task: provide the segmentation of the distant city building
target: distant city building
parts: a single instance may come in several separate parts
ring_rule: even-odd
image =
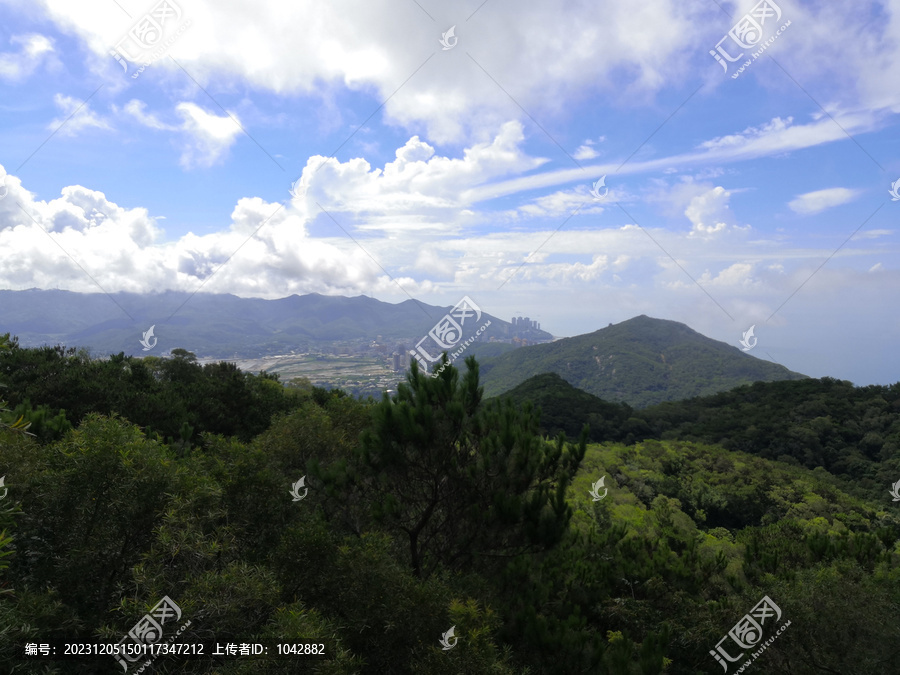
[[[511,322],[513,326],[519,330],[527,330],[531,329],[536,330],[540,330],[540,325],[537,321],[533,321],[528,317],[513,317]]]
[[[392,367],[395,372],[401,370],[401,355],[397,352],[392,353]]]

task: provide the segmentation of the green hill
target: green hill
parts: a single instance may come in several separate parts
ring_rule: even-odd
[[[830,378],[809,378],[793,381],[758,382],[713,395],[664,403],[636,411],[624,403],[610,403],[576,388],[552,372],[532,377],[499,397],[521,406],[529,402],[541,408],[540,432],[553,437],[563,430],[569,438],[577,438],[584,423],[590,424],[590,441],[632,443],[649,439],[703,442],[815,470],[819,466],[840,479],[848,492],[872,499],[883,497],[885,487],[900,478],[900,385],[855,387],[851,383]]]
[[[504,394],[499,398],[510,399],[518,406],[530,402],[541,408],[540,424],[542,433],[554,437],[562,430],[569,439],[578,438],[584,423],[591,425],[589,439],[594,442],[615,441],[625,440],[629,434],[628,430],[637,420],[632,419],[634,412],[628,404],[610,403],[574,387],[554,373],[545,373],[530,378]]]
[[[519,349],[497,357],[484,359],[481,370],[486,396],[495,396],[508,391],[533,376],[543,373],[555,373],[575,387],[608,401],[619,401],[640,408],[663,402],[713,394],[758,381],[793,380],[807,377],[779,365],[758,359],[731,345],[705,337],[681,323],[642,315],[592,333]]]

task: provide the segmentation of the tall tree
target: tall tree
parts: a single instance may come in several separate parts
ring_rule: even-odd
[[[407,541],[410,565],[417,576],[428,576],[440,565],[459,568],[545,549],[560,541],[572,514],[564,495],[586,451],[587,428],[583,430],[578,446],[567,445],[562,434],[554,444],[540,438],[538,413],[529,406],[519,409],[509,401],[482,403],[483,388],[479,386],[479,367],[473,356],[466,359],[467,371],[460,381],[459,370],[449,365],[435,377],[421,372],[415,363],[393,400],[385,396],[373,409],[372,427],[363,432],[356,463],[356,482],[368,495],[372,517]]]

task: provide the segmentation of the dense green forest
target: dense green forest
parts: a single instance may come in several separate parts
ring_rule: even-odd
[[[275,375],[248,375],[226,364],[199,366],[189,351],[177,350],[170,359],[116,357],[101,361],[65,347],[26,349],[0,335],[0,470],[7,492],[0,501],[0,670],[19,673],[123,673],[110,655],[95,661],[28,661],[20,657],[24,644],[55,638],[118,640],[166,595],[192,623],[181,640],[317,639],[328,645],[327,658],[307,661],[191,660],[162,656],[152,666],[158,673],[315,673],[688,675],[739,671],[758,646],[724,669],[711,653],[764,596],[777,605],[786,630],[775,639],[774,618],[763,625],[766,648],[745,670],[759,673],[867,675],[900,671],[900,506],[887,491],[900,478],[898,386],[857,388],[834,380],[803,380],[751,385],[711,397],[667,404],[637,412],[619,404],[593,405],[585,398],[568,410],[542,410],[554,397],[484,399],[475,358],[434,378],[413,368],[395,396],[365,401],[297,382],[284,386]],[[439,642],[452,626],[457,640],[449,650]],[[308,493],[292,497],[302,476]]]
[[[545,434],[576,433],[586,421],[591,427],[589,439],[598,442],[615,441],[627,444],[649,439],[698,441],[812,469],[821,467],[841,480],[842,489],[880,502],[887,486],[900,479],[900,385],[855,387],[851,383],[830,378],[753,383],[722,393],[635,410],[626,404],[608,402],[575,388],[553,372],[534,377],[502,396],[517,404],[531,402],[542,407],[541,432]]]
[[[496,356],[485,354],[481,362],[486,396],[498,396],[536,376],[554,373],[581,390],[610,402],[625,403],[636,408],[643,408],[665,402],[710,395],[755,382],[806,379],[805,375],[791,371],[779,364],[754,357],[732,345],[704,336],[682,323],[641,315],[593,332],[511,350]]]

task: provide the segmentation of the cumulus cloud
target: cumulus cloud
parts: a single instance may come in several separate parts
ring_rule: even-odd
[[[147,290],[137,272],[153,268],[161,262],[160,251],[152,246],[162,232],[144,208],[124,209],[108,201],[103,193],[78,186],[65,187],[60,198],[45,202],[34,200],[33,195],[19,187],[13,194],[14,199],[0,200],[0,263],[4,285],[24,284],[40,287],[62,286],[85,292],[96,292],[97,287],[92,278],[103,287],[115,290]]]
[[[314,95],[326,99],[338,86],[366,92],[383,102],[387,121],[408,126],[424,124],[429,138],[437,142],[479,140],[485,129],[495,128],[521,111],[510,99],[541,117],[564,115],[562,96],[571,92],[604,90],[621,98],[641,99],[667,85],[674,71],[689,72],[689,62],[678,57],[695,46],[706,30],[702,19],[714,11],[701,1],[647,0],[639,10],[615,3],[601,10],[582,0],[571,11],[561,12],[557,6],[525,4],[512,12],[501,4],[487,3],[467,22],[470,12],[449,5],[429,7],[428,14],[413,2],[399,10],[394,0],[374,0],[362,4],[341,0],[325,3],[257,3],[252,6],[237,0],[199,0],[183,6],[185,20],[192,26],[168,51],[202,82],[210,79],[239,80],[255,90],[284,95]],[[38,0],[51,20],[80,38],[93,55],[88,64],[98,76],[106,76],[120,68],[107,53],[133,22],[113,12],[85,12],[82,4],[63,0]],[[444,52],[438,38],[453,24],[461,47]],[[153,69],[176,68],[166,59],[159,59]]]
[[[718,274],[714,276],[706,274],[698,280],[702,285],[708,284],[714,286],[726,287],[739,286],[749,286],[754,284],[753,271],[754,273],[754,264],[742,262],[733,264],[721,270]]]
[[[366,217],[367,227],[392,229],[403,226],[403,218],[411,219],[420,226],[428,222],[437,223],[448,217],[458,217],[461,209],[478,201],[473,189],[511,174],[517,174],[539,167],[547,160],[529,157],[520,147],[525,137],[520,122],[508,122],[502,126],[492,141],[473,144],[464,150],[462,158],[452,158],[436,154],[434,147],[414,136],[396,151],[394,160],[385,164],[384,169],[374,168],[361,157],[342,162],[335,158],[311,157],[304,169],[300,182],[305,190],[306,204],[320,204],[323,209],[332,212],[342,212]]]
[[[820,253],[801,248],[772,250],[771,242],[746,242],[729,207],[730,190],[686,177],[672,189],[663,184],[693,226],[688,232],[619,224],[614,219],[603,227],[582,220],[577,231],[534,225],[514,231],[496,227],[496,211],[483,207],[498,194],[497,186],[519,180],[547,161],[524,152],[524,128],[520,122],[508,122],[490,139],[469,144],[455,157],[446,156],[416,134],[398,146],[393,159],[378,167],[359,157],[344,161],[316,156],[309,159],[301,178],[306,193],[284,206],[256,197],[237,198],[230,219],[211,235],[187,234],[164,244],[157,218],[142,209],[111,204],[102,193],[78,185],[64,188],[60,197],[45,203],[34,199],[12,176],[15,200],[0,200],[0,284],[22,287],[58,285],[81,291],[95,291],[91,276],[108,291],[202,290],[265,297],[283,297],[292,293],[399,294],[399,287],[414,295],[442,286],[496,288],[512,276],[518,288],[568,287],[573,284],[613,285],[646,295],[674,290],[688,298],[699,289],[684,273],[685,269],[718,296],[762,288],[775,297],[797,277],[796,270]],[[219,160],[234,141],[237,126],[228,116],[216,116],[192,104],[179,103],[171,114],[182,118],[174,124],[135,98],[121,110],[134,121],[158,131],[189,132],[192,138],[208,139],[209,146],[195,147],[191,162]],[[589,199],[588,182],[538,197],[510,212],[523,221],[566,214],[587,200],[586,210],[604,208]],[[311,236],[310,227],[316,218],[328,219],[329,235]],[[678,255],[678,266],[659,249]],[[39,228],[12,201],[20,202]],[[47,232],[66,252],[47,241]],[[848,247],[841,255],[855,255]]]
[[[109,201],[103,193],[80,186],[64,187],[59,198],[43,202],[20,188],[11,191],[12,199],[0,199],[0,285],[50,287],[56,285],[80,292],[96,292],[98,283],[106,291],[150,292],[168,289],[196,290],[202,282],[209,291],[283,295],[296,292],[355,290],[377,282],[381,271],[369,257],[349,240],[336,238],[337,244],[309,238],[303,217],[257,198],[239,200],[232,214],[230,228],[203,237],[190,233],[171,243],[161,243],[163,233],[156,218],[142,208],[126,208]]]
[[[616,2],[600,11],[585,0],[577,0],[566,12],[553,5],[527,4],[511,12],[501,3],[487,3],[470,19],[452,5],[431,7],[428,14],[413,2],[398,13],[394,0],[373,0],[363,6],[344,0],[326,3],[246,3],[235,0],[196,0],[182,7],[191,29],[168,49],[202,84],[210,80],[240,82],[252,89],[282,95],[311,95],[328,104],[342,87],[366,93],[383,104],[386,121],[414,130],[426,129],[428,138],[437,143],[482,140],[484,134],[525,110],[538,119],[564,118],[573,95],[615,95],[620,104],[644,103],[664,88],[696,74],[696,60],[712,65],[700,43],[713,45],[727,27],[718,8],[703,0],[648,0],[638,9]],[[840,127],[825,117],[822,125],[807,128],[823,142],[845,137],[842,127],[852,134],[880,123],[888,113],[900,111],[900,73],[894,64],[900,61],[900,12],[890,4],[802,5],[792,0],[781,1],[786,18],[805,28],[788,32],[771,47],[797,81],[820,80],[830,96],[822,99]],[[134,21],[114,12],[85,12],[82,3],[65,0],[36,0],[50,20],[82,41],[90,55],[86,65],[100,78],[120,68],[107,53]],[[751,133],[720,138],[718,149],[762,150],[766,140]],[[755,128],[771,141],[804,146],[804,128]],[[461,48],[443,51],[438,40],[450,25],[456,25]],[[574,152],[583,159],[595,159],[596,148],[585,142]],[[161,72],[178,67],[162,58],[153,67]],[[872,39],[872,20],[878,16],[878,39]]]
[[[858,191],[845,188],[828,188],[799,195],[788,203],[789,208],[796,213],[803,215],[815,214],[833,207],[850,202],[858,195]]]
[[[509,123],[489,142],[472,144],[459,159],[438,155],[433,147],[414,136],[397,150],[395,159],[378,168],[361,159],[311,158],[301,180],[308,191],[285,207],[256,197],[238,199],[229,221],[216,233],[200,236],[190,232],[172,243],[160,244],[161,229],[145,209],[122,207],[107,200],[103,193],[79,185],[64,188],[60,197],[44,203],[22,189],[16,177],[10,177],[13,199],[0,200],[0,278],[0,284],[61,285],[80,291],[94,290],[92,276],[107,290],[155,291],[167,289],[194,290],[202,283],[205,290],[280,297],[295,292],[396,292],[398,282],[410,292],[431,287],[433,282],[384,272],[377,260],[397,271],[414,259],[413,270],[452,279],[460,262],[459,251],[430,239],[426,229],[410,225],[430,223],[437,232],[460,228],[460,221],[476,216],[462,196],[470,187],[539,166],[543,160],[529,157],[519,148],[524,135],[520,123]],[[195,136],[211,140],[194,161],[223,152],[232,133],[216,125],[235,124],[184,104],[177,106],[194,125]],[[311,238],[308,224],[323,214],[316,201],[334,215],[353,239],[338,230],[332,237]],[[170,128],[137,100],[124,107],[131,116],[154,128]],[[47,233],[63,247],[47,246]],[[407,236],[398,242],[395,234],[405,226]],[[482,259],[479,268],[491,264]]]
[[[719,186],[700,195],[693,197],[684,213],[693,225],[691,235],[710,235],[724,231],[729,225],[733,224],[733,216],[728,205],[731,193]]]

